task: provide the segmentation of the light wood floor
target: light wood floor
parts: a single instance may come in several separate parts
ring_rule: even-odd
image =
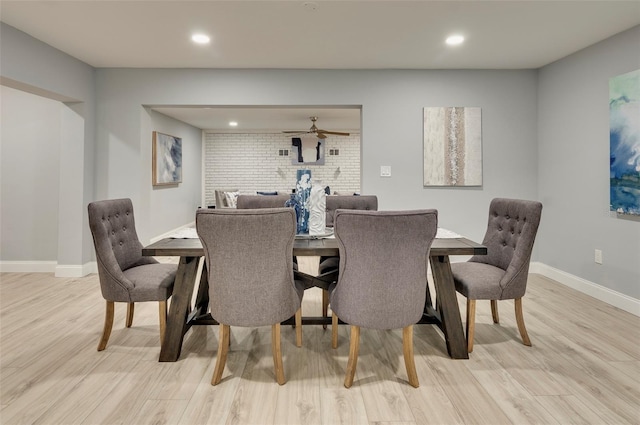
[[[104,305],[96,275],[80,278],[55,278],[49,274],[7,273],[1,275],[0,420],[2,424],[332,424],[639,424],[640,418],[640,319],[540,276],[530,275],[528,292],[523,302],[526,323],[533,347],[522,346],[513,316],[513,302],[500,302],[500,325],[493,325],[488,302],[478,302],[475,349],[469,360],[451,360],[447,355],[441,331],[429,325],[416,326],[414,339],[420,388],[414,389],[408,384],[402,354],[401,331],[362,330],[360,355],[354,386],[348,390],[342,387],[348,354],[348,327],[341,326],[338,350],[331,350],[330,331],[317,326],[304,327],[303,348],[296,348],[293,328],[284,325],[282,339],[286,385],[278,386],[274,380],[269,328],[231,328],[231,346],[222,383],[214,388],[210,384],[218,341],[217,327],[198,327],[188,332],[179,362],[158,363],[159,345],[156,303],[137,304],[133,327],[125,329],[125,305],[116,305],[116,322],[106,351],[96,352],[103,323]],[[320,314],[320,292],[311,290],[304,295],[303,314]],[[316,266],[313,261],[300,263],[307,270]],[[458,299],[464,312],[464,299]]]

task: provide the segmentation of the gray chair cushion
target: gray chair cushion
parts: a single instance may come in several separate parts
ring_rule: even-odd
[[[340,250],[339,278],[337,284],[330,287],[330,299],[331,307],[341,320],[352,325],[380,329],[397,329],[416,323],[422,317],[426,296],[429,251],[437,229],[437,210],[431,210],[370,212],[372,211],[337,210],[335,216],[335,234]]]
[[[502,292],[502,288],[499,283],[504,275],[505,271],[497,267],[481,263],[465,262],[451,264],[452,270],[455,270],[455,286],[457,291],[466,297],[472,299],[483,299],[496,300],[501,298]]]
[[[178,265],[161,265],[154,258],[142,256],[142,245],[138,238],[136,230],[132,203],[130,199],[116,199],[93,202],[88,205],[89,223],[94,243],[100,283],[103,297],[108,301],[123,302],[164,301],[171,295],[174,280]],[[144,267],[144,274],[133,270],[139,267]],[[136,283],[131,281],[128,275],[136,275]],[[136,290],[136,286],[148,288],[144,290]],[[151,290],[152,286],[157,289]]]
[[[273,208],[275,209],[198,210],[196,216],[196,228],[203,245],[208,272],[211,314],[218,322],[233,326],[260,326],[278,323],[292,317],[300,307],[304,289],[301,282],[295,281],[293,275],[293,246],[296,229],[295,213],[292,208]]]
[[[542,204],[536,201],[496,198],[490,204],[487,230],[483,242],[488,251],[488,255],[477,255],[469,259],[470,264],[475,262],[476,266],[466,265],[455,263],[451,265],[456,288],[461,293],[471,299],[489,299],[496,300],[520,298],[525,295],[530,259],[541,216]],[[473,275],[473,269],[479,273],[477,279]],[[490,282],[490,277],[497,278],[497,282]],[[503,271],[500,275],[492,267]]]
[[[130,292],[130,298],[132,302],[156,300],[160,301],[168,299],[171,295],[173,286],[175,279],[177,266],[174,264],[162,264],[151,264],[134,267],[124,271],[124,276],[134,285]]]

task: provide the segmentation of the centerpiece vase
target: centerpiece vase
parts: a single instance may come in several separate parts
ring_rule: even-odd
[[[309,236],[316,236],[323,235],[326,230],[326,195],[325,190],[320,180],[313,180],[309,201],[309,208],[310,212],[309,219]]]
[[[305,169],[297,170],[296,191],[297,200],[300,206],[300,214],[297,221],[297,234],[303,234],[308,233],[309,229],[309,203],[311,192],[311,170]]]
[[[295,212],[296,220],[296,233],[298,233],[299,226],[300,212],[301,214],[300,207],[300,203],[299,203],[297,194],[294,192],[290,194],[290,199],[286,200],[284,206],[286,207],[293,208]]]

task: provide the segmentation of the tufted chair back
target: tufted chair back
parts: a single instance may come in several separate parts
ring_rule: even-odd
[[[124,271],[141,265],[158,263],[154,258],[142,256],[142,245],[138,238],[136,230],[132,203],[130,199],[116,199],[93,202],[88,205],[89,224],[93,238],[102,292],[105,299],[114,301],[125,302],[130,302],[129,292],[134,288],[133,283],[124,276]]]
[[[525,293],[530,259],[541,216],[542,206],[541,202],[513,199],[497,198],[492,200],[489,210],[488,224],[483,243],[488,249],[488,255],[479,255],[473,257],[468,261],[489,264],[506,271],[499,284],[503,289],[502,299],[510,299],[522,297]]]
[[[248,209],[271,208],[280,208],[284,207],[286,201],[290,199],[290,195],[239,195],[237,199],[237,209]]]
[[[333,227],[334,223],[335,211],[338,209],[378,211],[378,201],[377,196],[373,195],[352,196],[336,195],[326,196],[326,227]]]

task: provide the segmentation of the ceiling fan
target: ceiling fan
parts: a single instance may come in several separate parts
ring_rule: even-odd
[[[312,121],[312,125],[308,131],[283,131],[283,133],[304,134],[316,134],[319,139],[325,139],[328,135],[349,136],[351,133],[341,132],[329,131],[316,128],[316,122],[318,117],[313,116],[308,118]]]

